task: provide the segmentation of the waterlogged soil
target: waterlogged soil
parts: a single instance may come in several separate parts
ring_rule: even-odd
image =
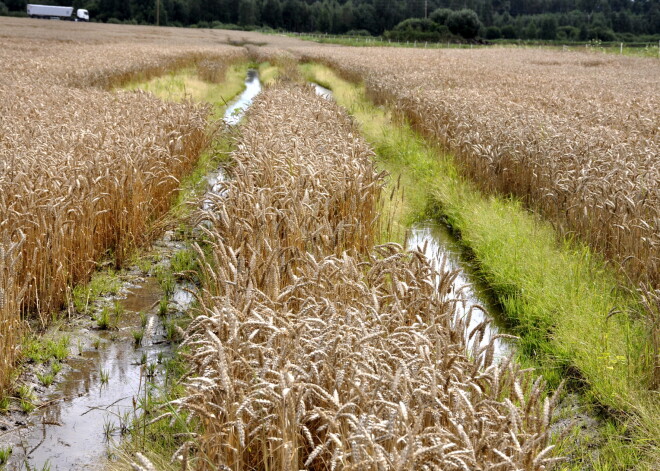
[[[9,414],[0,417],[0,448],[12,447],[12,454],[4,470],[100,470],[106,467],[116,445],[128,431],[133,420],[140,415],[140,403],[150,389],[162,385],[166,363],[173,353],[160,312],[164,293],[156,278],[135,268],[121,275],[122,287],[117,296],[101,298],[94,303],[96,312],[100,312],[103,305],[120,304],[122,312],[110,330],[101,330],[88,315],[66,319],[66,332],[57,332],[54,336],[69,335],[71,355],[63,364],[63,368],[48,389],[40,385],[36,374],[46,372],[47,367],[38,365],[27,369],[18,381],[31,387],[35,394],[32,401],[40,406],[29,415],[13,407]],[[257,71],[249,69],[246,79],[244,92],[228,105],[224,118],[228,126],[237,125],[261,89]],[[196,286],[189,282],[177,282],[168,302],[167,319],[181,317],[190,309],[195,299]],[[173,233],[169,232],[155,244],[151,257],[166,269],[173,254],[186,248],[185,243],[173,240]],[[217,192],[226,178],[224,170],[219,169],[207,176],[210,192]],[[143,338],[137,344],[133,332],[143,330]]]
[[[111,322],[115,323],[111,329],[101,330],[89,316],[73,319],[67,327],[70,343],[71,356],[65,361],[65,368],[57,375],[55,384],[48,388],[39,387],[35,381],[36,403],[41,405],[29,416],[15,410],[11,416],[13,423],[0,438],[0,445],[12,447],[12,455],[5,469],[10,470],[47,469],[54,470],[92,470],[103,469],[115,446],[128,431],[133,419],[140,416],[140,402],[150,388],[157,388],[163,381],[166,363],[172,355],[171,343],[167,339],[159,305],[164,293],[155,277],[146,275],[136,269],[121,275],[124,284],[117,296],[102,298],[96,302],[98,311],[101,305],[118,302],[124,312]],[[194,299],[192,283],[177,283],[168,305],[168,319],[179,317],[189,309]],[[157,245],[159,263],[167,264],[169,255],[182,248],[183,244],[161,240]],[[132,333],[141,329],[144,335],[138,345]],[[24,382],[28,382],[34,372],[25,372]]]

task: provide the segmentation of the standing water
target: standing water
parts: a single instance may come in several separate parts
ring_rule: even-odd
[[[43,405],[16,428],[0,435],[0,445],[11,443],[12,453],[6,470],[48,469],[52,471],[77,470],[101,470],[106,468],[108,456],[112,454],[114,443],[119,441],[139,412],[139,405],[151,383],[162,384],[163,365],[172,353],[162,321],[157,312],[163,293],[155,277],[147,277],[130,287],[125,299],[119,300],[124,312],[114,330],[82,329],[77,356],[68,359],[69,371],[61,373],[64,379],[44,398]],[[257,70],[249,69],[245,82],[245,89],[240,96],[229,104],[223,119],[227,125],[234,126],[239,122],[261,89]],[[185,312],[193,301],[193,285],[177,285],[169,301],[179,313]],[[223,169],[206,176],[211,191],[217,190],[226,178]],[[138,345],[132,333],[142,327],[143,333],[142,341]],[[180,249],[177,244],[159,241],[167,250]]]
[[[476,277],[471,274],[472,270],[468,263],[464,262],[461,258],[461,248],[447,228],[439,224],[430,221],[413,225],[406,239],[406,246],[411,249],[421,249],[434,268],[457,273],[452,286],[453,293],[459,301],[457,305],[457,316],[464,317],[470,315],[470,320],[467,326],[468,333],[482,322],[489,319],[494,322],[489,323],[483,336],[482,345],[486,344],[492,338],[500,333],[498,326],[494,323],[495,319],[488,315],[498,311],[496,307],[490,302],[485,289],[476,282]],[[495,338],[495,357],[503,357],[510,353],[511,345],[501,338]]]
[[[252,103],[254,99],[261,91],[261,83],[258,77],[258,71],[254,69],[248,69],[247,76],[245,82],[245,90],[241,93],[237,99],[229,103],[223,119],[228,125],[232,126],[238,124],[245,112]]]
[[[253,103],[254,99],[260,92],[262,88],[259,78],[258,71],[254,69],[248,69],[247,76],[245,82],[245,89],[236,99],[229,103],[223,118],[224,122],[229,126],[234,126],[238,124],[251,104]],[[207,176],[210,192],[215,193],[222,191],[222,184],[226,179],[226,174],[223,168],[219,168]],[[210,203],[206,200],[203,204],[204,209],[208,209]]]
[[[112,441],[126,431],[134,416],[135,409],[133,399],[144,394],[148,378],[145,372],[148,365],[155,365],[153,376],[170,353],[170,348],[164,340],[164,330],[155,309],[163,293],[154,278],[146,278],[137,285],[132,285],[126,298],[119,301],[124,310],[115,328],[110,330],[82,329],[77,355],[66,360],[70,370],[64,373],[64,378],[44,400],[42,407],[28,418],[26,428],[17,430],[18,443],[14,446],[9,469],[91,470],[102,469]],[[145,327],[141,345],[137,345],[131,331],[141,324],[140,313],[145,318]]]
[[[494,337],[501,333],[498,327],[493,321],[497,320],[489,315],[500,312],[495,305],[491,303],[485,289],[478,282],[469,264],[461,260],[461,249],[458,243],[445,226],[429,221],[413,225],[406,238],[406,246],[411,249],[420,249],[435,268],[457,273],[452,288],[454,294],[459,301],[457,305],[457,316],[470,319],[467,328],[469,332],[485,320],[491,320],[487,327],[482,340],[482,345],[486,344]],[[502,357],[508,355],[511,350],[511,346],[504,338],[495,338],[495,357]],[[332,91],[314,82],[310,82],[314,87],[316,94],[326,99],[333,99]]]

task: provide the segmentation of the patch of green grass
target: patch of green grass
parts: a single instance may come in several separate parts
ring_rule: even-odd
[[[95,273],[89,283],[85,285],[78,285],[73,290],[73,304],[76,311],[84,314],[89,312],[91,303],[99,297],[107,295],[114,295],[118,293],[121,287],[121,281],[114,270],[106,270],[104,271]]]
[[[140,329],[138,329],[132,331],[132,335],[134,340],[135,345],[138,346],[141,344],[144,334],[144,330]]]
[[[155,271],[157,282],[158,282],[166,297],[170,297],[174,292],[176,282],[172,270],[160,264]]]
[[[46,338],[41,338],[34,336],[29,336],[25,337],[22,347],[23,357],[32,362],[37,363],[43,363],[51,359],[55,359],[61,361],[65,360],[69,355],[70,336],[63,335],[56,339]]]
[[[280,68],[277,66],[268,62],[260,63],[258,68],[260,81],[261,81],[263,85],[268,86],[274,83],[277,79],[280,74]]]
[[[600,258],[583,245],[575,242],[558,243],[552,227],[524,209],[521,203],[514,199],[482,195],[474,186],[460,177],[452,156],[425,142],[402,120],[394,118],[387,109],[375,106],[367,99],[364,87],[346,82],[326,67],[307,64],[302,67],[303,76],[332,90],[336,100],[354,116],[365,138],[376,148],[378,165],[391,173],[391,194],[402,193],[403,203],[395,195],[388,209],[393,213],[392,234],[400,243],[409,222],[430,217],[446,220],[461,237],[461,242],[473,255],[482,277],[492,289],[503,310],[512,332],[521,337],[518,346],[520,361],[536,366],[552,386],[556,386],[563,379],[568,379],[572,386],[619,419],[606,422],[617,431],[606,435],[614,438],[590,457],[598,461],[587,464],[598,469],[617,469],[617,463],[639,462],[639,454],[653,450],[644,457],[645,463],[653,463],[658,457],[657,432],[660,428],[657,400],[647,388],[651,365],[647,340],[642,326],[632,322],[627,315],[609,315],[616,312],[629,313],[634,309],[635,300],[621,288],[617,279]]]
[[[9,460],[10,455],[11,457],[12,452],[12,448],[10,447],[0,447],[0,466],[1,466],[5,465]]]
[[[175,252],[170,261],[171,265],[171,269],[175,276],[182,278],[190,278],[198,268],[197,255],[191,248],[187,248]]]
[[[111,324],[110,315],[110,309],[108,306],[104,306],[101,310],[101,312],[97,314],[95,318],[98,328],[102,330],[106,330],[110,329]]]
[[[54,375],[51,373],[45,373],[41,374],[37,374],[37,379],[41,382],[43,386],[48,387],[53,383],[54,379]]]
[[[53,375],[57,375],[62,369],[62,363],[59,361],[53,361],[51,365],[51,372]]]
[[[110,375],[109,370],[105,370],[101,369],[99,372],[100,380],[101,385],[106,385],[109,383]]]
[[[4,396],[0,397],[0,413],[5,414],[8,412],[11,401],[9,397],[7,396]]]
[[[147,91],[166,101],[172,101],[181,102],[188,99],[198,102],[209,103],[213,106],[212,118],[217,119],[222,118],[226,105],[230,101],[245,88],[244,83],[247,71],[251,64],[244,62],[230,66],[225,75],[225,80],[219,83],[212,83],[200,79],[195,68],[187,68],[171,72],[162,76],[154,78],[145,82],[135,82],[128,84],[123,88],[130,91],[139,89]]]

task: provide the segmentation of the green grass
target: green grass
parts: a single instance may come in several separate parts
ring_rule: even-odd
[[[1,448],[0,449],[0,466],[1,466],[5,465],[8,461],[12,453],[12,448],[10,447],[3,447]]]
[[[191,248],[187,248],[178,251],[173,255],[170,262],[171,264],[171,270],[176,278],[190,278],[198,268],[198,262],[196,253]]]
[[[70,336],[63,335],[56,339],[32,336],[28,336],[24,338],[22,346],[23,357],[29,361],[36,363],[43,363],[51,359],[62,361],[66,359],[69,355]]]
[[[280,74],[280,68],[276,65],[274,65],[268,62],[260,63],[258,69],[261,83],[266,86],[271,85],[277,79]]]
[[[122,88],[129,91],[140,89],[152,93],[163,100],[179,102],[189,99],[196,102],[207,103],[211,104],[213,108],[212,119],[221,119],[227,104],[245,88],[244,82],[248,70],[253,65],[245,62],[229,66],[224,82],[218,83],[212,83],[200,79],[195,68],[187,68],[175,71],[146,81],[128,83]]]
[[[407,226],[413,221],[431,217],[447,221],[460,237],[461,242],[474,258],[482,277],[490,287],[502,307],[511,331],[520,337],[518,351],[521,362],[536,366],[553,387],[563,379],[609,415],[608,429],[600,432],[608,439],[599,441],[599,453],[589,453],[589,463],[578,464],[601,469],[629,469],[629,463],[650,469],[659,460],[657,442],[660,418],[657,399],[647,389],[648,374],[651,369],[647,339],[642,326],[631,321],[626,314],[635,311],[635,301],[620,285],[598,256],[577,242],[558,243],[551,226],[527,211],[514,199],[484,196],[472,185],[460,177],[452,157],[422,139],[404,122],[394,119],[387,109],[374,106],[366,97],[364,86],[347,83],[325,66],[302,65],[303,76],[332,90],[336,100],[354,116],[363,134],[376,150],[378,164],[392,175],[392,198],[385,209],[393,216],[393,238],[401,242]]]
[[[378,37],[354,37],[337,35],[305,34],[300,35],[291,33],[290,36],[303,40],[326,44],[332,44],[355,47],[383,47],[406,48],[451,49],[468,49],[502,47],[513,48],[529,48],[584,52],[603,53],[636,57],[660,58],[657,42],[648,42],[645,47],[633,47],[624,43],[622,50],[619,42],[604,43],[595,40],[587,43],[556,40],[552,41],[530,40],[490,40],[490,45],[445,42],[405,41],[392,41]],[[640,44],[638,40],[633,43]]]
[[[89,283],[76,286],[73,290],[73,304],[76,311],[83,314],[89,312],[91,303],[100,296],[109,295],[114,295],[118,293],[121,287],[121,281],[114,270],[108,270],[95,273]]]

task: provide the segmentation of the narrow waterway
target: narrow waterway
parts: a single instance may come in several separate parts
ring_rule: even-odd
[[[105,468],[114,448],[128,431],[132,422],[140,413],[141,398],[164,381],[165,366],[172,353],[164,323],[169,319],[159,314],[164,294],[155,276],[136,275],[133,282],[126,283],[117,301],[124,311],[111,330],[101,330],[89,325],[72,334],[72,356],[66,361],[67,369],[59,374],[60,380],[44,398],[41,406],[17,427],[0,437],[0,444],[8,444],[12,449],[11,457],[4,470],[101,470]],[[257,71],[250,68],[245,81],[246,89],[228,105],[223,120],[230,126],[237,125],[261,89]],[[193,302],[195,286],[189,283],[177,283],[168,301],[170,315],[175,317],[185,312]],[[169,263],[168,257],[184,247],[182,243],[169,241],[169,237],[156,242],[165,264]],[[207,176],[210,191],[219,191],[226,176],[221,168]],[[144,333],[141,341],[137,342],[133,333],[140,330]]]
[[[457,300],[457,316],[468,320],[466,328],[468,333],[483,322],[489,320],[485,333],[481,341],[482,346],[486,344],[495,336],[495,357],[502,357],[508,355],[511,351],[512,345],[505,339],[496,337],[502,333],[497,322],[500,312],[496,305],[492,303],[485,288],[468,262],[461,257],[462,251],[460,245],[448,228],[431,220],[411,226],[406,238],[406,248],[423,250],[427,258],[436,269],[452,272],[456,272],[452,290]],[[309,82],[314,88],[316,94],[326,99],[333,99],[332,91],[314,82]]]
[[[245,112],[251,105],[254,99],[260,92],[262,88],[260,80],[259,81],[258,71],[254,69],[248,69],[247,76],[245,82],[245,90],[234,100],[229,103],[224,116],[224,121],[230,126],[238,124],[242,118]]]
[[[406,247],[410,249],[417,249],[422,250],[427,258],[436,269],[446,272],[457,272],[453,283],[452,291],[458,301],[456,315],[469,321],[466,326],[468,333],[484,321],[490,320],[480,344],[485,345],[494,337],[496,358],[508,355],[511,351],[511,344],[504,339],[495,336],[502,333],[497,323],[500,312],[496,305],[491,302],[485,287],[480,282],[469,263],[461,257],[462,251],[460,245],[448,228],[439,223],[431,221],[417,223],[411,227],[406,238]]]

